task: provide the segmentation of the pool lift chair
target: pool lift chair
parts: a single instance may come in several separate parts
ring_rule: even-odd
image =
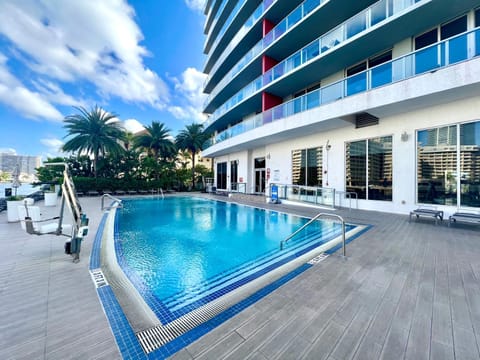
[[[21,225],[28,234],[35,235],[43,235],[48,234],[68,236],[71,239],[65,243],[65,253],[72,256],[74,262],[78,262],[81,246],[81,242],[88,233],[88,224],[89,220],[83,212],[75,190],[75,186],[68,170],[67,164],[63,163],[47,163],[46,166],[61,165],[65,166],[63,174],[64,178],[62,186],[62,198],[60,212],[59,216],[44,220],[40,220],[40,212],[38,207],[33,206],[29,206],[25,202],[25,209],[21,205],[18,211],[23,213],[21,219],[23,218]],[[66,206],[70,210],[74,222],[72,225],[68,224],[63,224],[64,212]],[[40,223],[49,221],[57,220],[56,222],[52,222],[45,224]],[[71,233],[68,235],[63,231]]]

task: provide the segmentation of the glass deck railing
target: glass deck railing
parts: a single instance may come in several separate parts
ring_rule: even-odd
[[[255,92],[306,63],[321,56],[330,49],[359,34],[366,31],[373,26],[381,22],[386,20],[411,6],[425,0],[404,0],[400,1],[394,0],[381,0],[338,26],[298,51],[270,69],[270,70],[261,75],[230,98],[213,113],[209,118],[207,125],[211,124],[240,102],[254,94]]]
[[[316,187],[308,186],[285,184],[270,184],[278,186],[278,198],[284,200],[307,202],[312,204],[328,206],[333,208],[335,204],[335,189],[333,188]]]
[[[480,28],[475,29],[392,60],[316,90],[277,106],[233,126],[218,134],[210,140],[210,146],[253,129],[283,118],[327,104],[340,99],[410,78],[460,62],[471,59],[480,55]]]
[[[235,17],[236,17],[240,10],[246,2],[248,0],[239,0],[232,11],[231,12],[229,16],[223,25],[220,31],[211,47],[211,49],[215,49],[219,42],[222,37],[223,36]]]
[[[318,7],[331,0],[306,0],[298,6],[278,24],[263,38],[244,55],[221,80],[205,101],[204,106],[206,107],[210,102],[227,83],[240,72],[253,59],[276,40]],[[262,13],[275,1],[269,0],[265,0]],[[230,44],[227,52],[227,47],[224,51],[225,56],[231,51]],[[239,36],[241,32],[235,36],[238,38],[237,43],[243,37],[238,37]],[[217,60],[217,64],[220,64],[224,58]],[[211,73],[214,73],[213,68]],[[207,80],[209,81],[210,76]]]

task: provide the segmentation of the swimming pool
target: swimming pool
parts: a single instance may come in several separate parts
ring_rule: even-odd
[[[277,286],[289,279],[289,274],[320,252],[325,251],[326,243],[338,242],[341,234],[341,224],[329,221],[317,221],[289,241],[282,251],[279,242],[310,220],[287,214],[203,198],[183,197],[176,196],[157,199],[125,200],[122,209],[117,211],[115,217],[115,251],[117,260],[123,271],[158,319],[163,333],[181,334],[220,314],[240,301],[246,304],[242,299],[251,297],[270,284],[280,281]],[[348,224],[346,230],[349,235],[359,231],[360,227]],[[167,334],[159,342],[160,347],[175,337]]]

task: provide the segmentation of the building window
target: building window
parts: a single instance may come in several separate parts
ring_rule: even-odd
[[[227,163],[225,162],[220,162],[222,163],[217,163],[217,188],[220,189],[227,189]]]
[[[419,203],[479,207],[480,201],[480,121],[468,123],[452,125],[425,130],[417,131],[417,198]]]
[[[357,193],[358,199],[392,201],[392,176],[393,172],[392,159],[392,136],[386,136],[370,139],[346,143],[346,191]]]
[[[346,70],[347,82],[347,95],[352,95],[361,92],[366,91],[368,87],[367,80],[368,82],[366,70],[372,68],[371,73],[371,89],[392,82],[392,74],[391,63],[386,64],[383,66],[378,66],[392,60],[392,51],[390,50],[386,52],[362,62],[349,68]]]
[[[467,31],[467,14],[461,17],[433,29],[416,37],[415,40],[415,50],[419,50],[428,47],[424,50],[420,51],[415,54],[415,73],[418,74],[432,70],[440,66],[444,65],[445,58],[449,65],[467,59],[467,38],[463,37],[455,38],[448,41],[448,53],[446,57],[442,54],[445,49],[438,50],[438,46],[427,47],[440,41],[448,39]]]
[[[264,193],[265,191],[266,177],[266,170],[265,165],[266,167],[265,157],[260,157],[262,158],[255,158],[254,161],[255,180],[254,187],[255,185],[254,192],[257,193]]]
[[[314,148],[296,150],[292,151],[292,184],[297,185],[320,187],[322,187],[322,147],[318,147]]]
[[[231,186],[231,190],[234,191],[238,191],[238,185],[237,187],[238,179],[238,160],[234,160],[236,161],[231,161],[230,166],[230,172]]]

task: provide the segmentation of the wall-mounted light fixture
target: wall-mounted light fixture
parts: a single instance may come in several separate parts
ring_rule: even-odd
[[[405,142],[408,141],[409,137],[408,133],[405,130],[401,135],[401,141]]]
[[[329,141],[328,139],[325,147],[328,152],[330,150],[332,146],[329,142]]]
[[[268,159],[272,158],[271,157],[270,153],[267,153],[266,158]]]

